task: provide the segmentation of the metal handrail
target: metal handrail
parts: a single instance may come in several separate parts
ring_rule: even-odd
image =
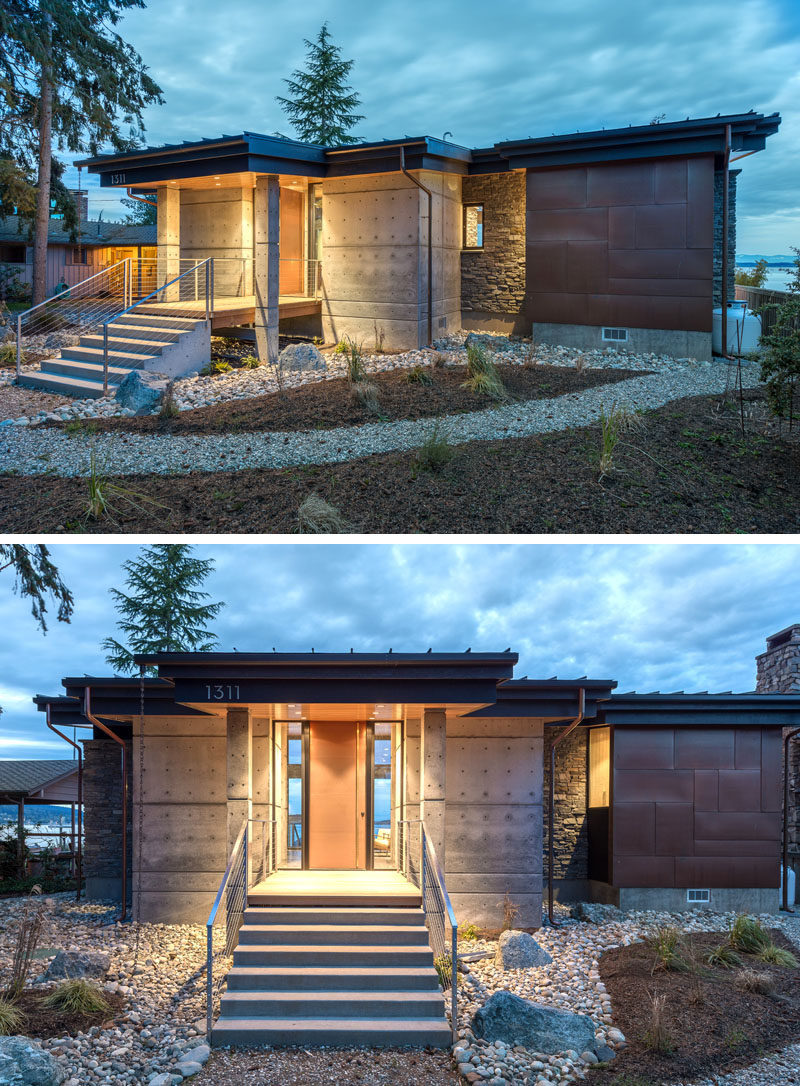
[[[205,318],[207,322],[213,314],[213,258],[207,258],[181,273],[173,279],[157,288],[149,294],[123,309],[103,324],[103,395],[108,396],[108,326],[147,302],[154,297],[164,292],[189,275],[196,274],[199,268],[206,266]],[[209,277],[212,283],[212,288],[209,292]]]
[[[16,360],[16,374],[18,379],[21,371],[21,332],[22,320],[31,313],[58,300],[62,295],[54,295],[35,305],[28,308],[17,315]],[[126,258],[111,265],[106,266],[99,271],[76,284],[63,293],[74,299],[73,291],[85,285],[102,276],[106,276],[115,269],[124,265],[126,275],[125,284],[125,296],[127,302],[127,291],[130,278],[127,266],[131,258]]]

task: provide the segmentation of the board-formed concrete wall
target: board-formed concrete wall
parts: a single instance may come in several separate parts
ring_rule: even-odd
[[[322,245],[323,291],[322,303],[323,335],[326,341],[339,341],[346,335],[369,350],[384,333],[383,346],[389,349],[411,349],[427,342],[427,272],[428,202],[426,194],[400,173],[328,179],[323,182],[323,222]],[[458,176],[419,171],[415,175],[433,191],[433,337],[460,328],[460,274],[461,180]]]
[[[219,296],[239,296],[242,292],[242,275],[246,284],[252,276],[253,260],[253,188],[213,188],[209,189],[185,189],[180,191],[180,255],[182,260],[215,257],[215,293]]]

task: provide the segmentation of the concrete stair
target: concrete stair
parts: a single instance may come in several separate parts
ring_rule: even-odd
[[[108,329],[109,395],[113,395],[116,388],[132,369],[160,370],[168,370],[169,355],[179,349],[182,339],[205,324],[204,320],[161,315],[157,312],[146,310],[140,313],[128,313],[111,322]],[[60,348],[59,356],[42,361],[40,372],[20,375],[19,385],[86,398],[103,397],[104,336],[101,332],[82,335],[77,346]]]
[[[244,1046],[272,1045],[423,1046],[448,1047],[452,1039],[422,911],[419,907],[366,907],[361,904],[352,907],[292,906],[248,906],[221,1002],[220,1015],[212,1030],[212,1044]]]

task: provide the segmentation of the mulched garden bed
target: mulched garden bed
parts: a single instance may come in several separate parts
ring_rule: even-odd
[[[300,431],[321,430],[385,419],[415,419],[482,410],[497,404],[485,395],[478,395],[462,387],[467,375],[465,367],[422,367],[432,384],[409,382],[407,369],[369,375],[369,381],[378,388],[379,414],[370,414],[354,396],[351,386],[345,378],[332,378],[286,390],[284,394],[275,393],[184,411],[173,420],[155,416],[90,420],[85,425],[94,431],[161,432],[174,434]],[[551,398],[603,384],[611,384],[630,377],[642,376],[643,372],[609,368],[578,371],[569,368],[543,365],[530,368],[500,364],[498,371],[511,397],[520,400]],[[63,423],[49,423],[60,428]]]
[[[46,1038],[65,1035],[74,1036],[80,1032],[84,1032],[91,1027],[109,1023],[123,1014],[125,999],[116,993],[102,993],[110,1007],[109,1011],[90,1014],[83,1014],[44,1007],[43,1000],[50,993],[46,990],[34,989],[25,989],[13,1005],[27,1017],[20,1031],[27,1036],[37,1038]]]
[[[699,967],[696,972],[654,971],[655,951],[645,943],[637,943],[604,953],[599,962],[600,975],[611,996],[615,1026],[624,1032],[628,1045],[609,1066],[590,1071],[588,1081],[593,1086],[616,1083],[632,1086],[660,1086],[727,1071],[749,1064],[765,1054],[797,1041],[800,1030],[800,969],[768,965],[751,956],[742,954],[746,968],[769,974],[774,988],[769,996],[740,990],[735,984],[736,969],[711,968],[701,961],[704,952],[727,941],[727,932],[686,935],[685,943],[692,951]],[[669,1037],[664,1047],[673,1049],[669,1054],[656,1051],[647,1037],[652,1025],[652,998],[665,995],[664,1023]],[[797,952],[795,948],[778,929],[769,932],[776,945]]]
[[[346,1083],[350,1086],[448,1086],[462,1081],[452,1067],[449,1051],[428,1049],[338,1049],[327,1046],[319,1049],[268,1049],[213,1052],[203,1071],[190,1080],[198,1086],[329,1086],[333,1083]]]
[[[79,478],[0,476],[0,530],[21,533],[69,532],[282,533],[297,531],[297,507],[313,492],[334,505],[354,530],[369,533],[561,533],[663,533],[796,532],[800,526],[800,443],[764,433],[762,390],[745,392],[750,419],[744,438],[739,431],[738,409],[731,403],[721,411],[721,396],[691,397],[645,414],[643,430],[625,435],[615,451],[615,471],[599,482],[599,425],[525,438],[474,442],[455,447],[453,458],[436,472],[420,469],[415,452],[377,455],[341,464],[207,474],[125,477],[123,485],[157,500],[162,506],[119,504],[119,512],[95,522],[86,519],[87,481]]]

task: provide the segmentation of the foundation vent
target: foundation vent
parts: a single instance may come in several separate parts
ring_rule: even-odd
[[[692,904],[710,904],[710,891],[707,889],[687,889],[687,903]]]
[[[604,341],[617,342],[627,342],[628,338],[628,330],[623,328],[602,327],[602,338]]]

